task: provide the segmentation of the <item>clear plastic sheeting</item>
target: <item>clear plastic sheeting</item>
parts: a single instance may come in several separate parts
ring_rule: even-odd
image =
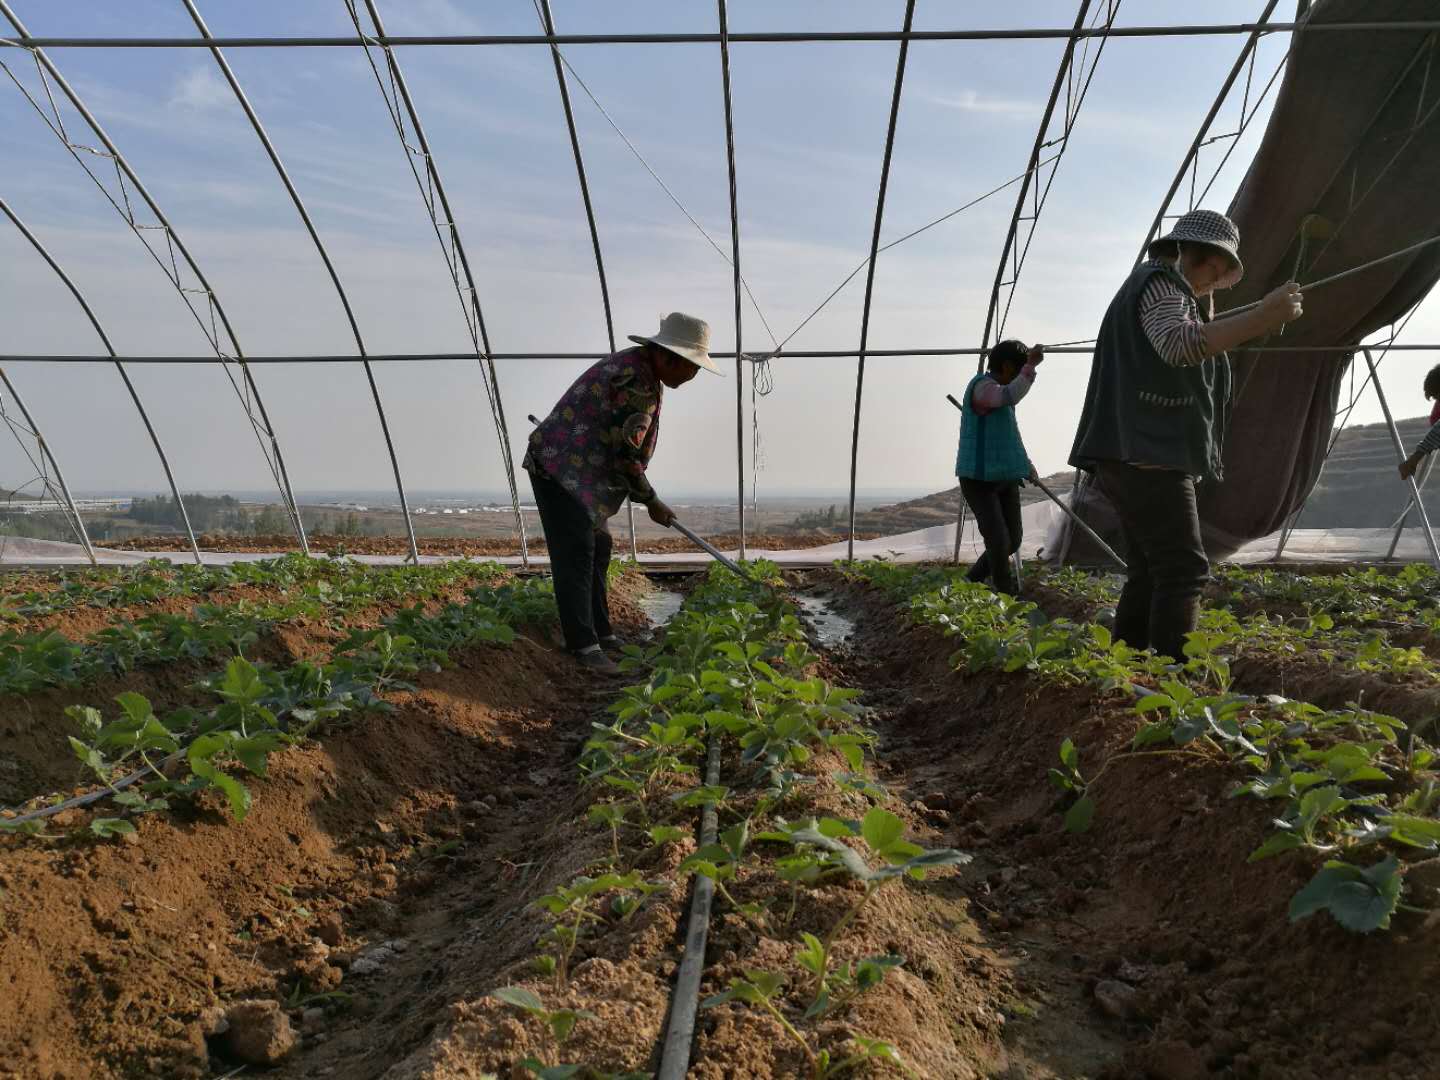
[[[1394,538],[1394,527],[1381,528],[1295,529],[1285,542],[1284,563],[1384,561]],[[955,525],[951,523],[855,543],[856,560],[880,559],[903,563],[951,561],[955,548]],[[0,569],[79,567],[89,565],[84,550],[79,544],[14,537],[0,537]],[[1053,503],[1039,502],[1023,506],[1024,540],[1020,551],[1025,560],[1052,558],[1060,545],[1062,513]],[[824,566],[845,558],[847,545],[842,541],[820,547],[786,550],[749,549],[747,558],[768,560],[784,566]],[[135,565],[154,559],[179,563],[192,561],[191,553],[173,551],[153,553],[95,548],[96,562],[103,566]],[[1405,528],[1392,556],[1399,561],[1427,561],[1430,555],[1421,528]],[[1272,560],[1279,546],[1279,532],[1248,544],[1226,561],[1245,564]],[[641,553],[641,564],[659,566],[702,566],[712,560],[702,552]],[[205,564],[220,565],[277,558],[282,553],[226,552],[202,552]],[[959,552],[963,562],[973,561],[983,550],[983,541],[968,514]],[[372,565],[400,565],[408,560],[398,555],[346,555],[352,561]],[[518,566],[521,559],[517,556],[478,556],[472,561],[489,561]],[[449,561],[451,556],[421,556],[424,565]],[[531,555],[532,564],[549,565],[546,556]],[[1105,569],[1117,569],[1107,562]],[[725,553],[737,557],[733,549]]]

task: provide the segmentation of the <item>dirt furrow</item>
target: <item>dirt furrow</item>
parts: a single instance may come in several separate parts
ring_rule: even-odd
[[[1093,790],[1099,808],[1090,833],[1066,835],[1047,774],[1063,738],[1073,738],[1089,775],[1127,747],[1136,722],[1123,701],[1105,698],[1088,688],[1039,683],[1022,673],[964,675],[947,663],[956,643],[915,625],[880,593],[823,574],[818,579],[859,627],[841,667],[876,707],[886,779],[932,819],[946,842],[977,853],[981,873],[964,876],[970,901],[982,911],[987,943],[1022,987],[1004,1029],[1020,1076],[1055,1075],[1118,1078],[1294,1078],[1341,1075],[1369,1080],[1430,1077],[1436,1014],[1427,989],[1440,974],[1440,925],[1408,915],[1388,935],[1356,936],[1319,917],[1291,925],[1286,915],[1289,898],[1315,871],[1316,862],[1302,858],[1245,862],[1269,828],[1264,806],[1227,797],[1239,779],[1227,765],[1176,755],[1118,757]]]

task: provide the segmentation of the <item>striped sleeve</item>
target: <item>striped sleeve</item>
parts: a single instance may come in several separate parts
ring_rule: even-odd
[[[1177,367],[1197,365],[1207,359],[1208,352],[1203,325],[1198,318],[1193,303],[1176,284],[1160,273],[1151,277],[1141,297],[1139,308],[1141,326],[1151,344],[1166,363]]]
[[[1427,455],[1440,448],[1440,421],[1430,428],[1417,447],[1416,454],[1422,456]]]

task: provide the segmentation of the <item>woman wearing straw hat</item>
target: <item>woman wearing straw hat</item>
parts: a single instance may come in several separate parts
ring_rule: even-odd
[[[650,337],[630,336],[639,347],[619,351],[587,369],[531,434],[523,465],[529,473],[551,560],[557,606],[567,647],[588,668],[610,675],[620,671],[602,649],[619,647],[609,620],[605,579],[613,545],[607,523],[628,497],[647,506],[652,521],[669,528],[675,516],[649,483],[645,470],[656,448],[663,387],[677,388],[691,380],[701,368],[720,374],[708,353],[709,327],[703,320],[677,312],[664,316],[658,333]]]
[[[1088,388],[1070,461],[1073,466],[1092,472],[1117,511],[1126,538],[1128,575],[1116,613],[1115,634],[1132,646],[1179,658],[1198,617],[1198,602],[1209,573],[1196,505],[1195,484],[1222,480],[1223,441],[1228,422],[1231,376],[1226,350],[1279,328],[1302,315],[1300,286],[1291,281],[1271,292],[1254,308],[1214,319],[1214,291],[1233,287],[1243,276],[1238,229],[1230,219],[1214,211],[1194,210],[1180,217],[1171,232],[1155,241],[1110,304],[1099,331]]]

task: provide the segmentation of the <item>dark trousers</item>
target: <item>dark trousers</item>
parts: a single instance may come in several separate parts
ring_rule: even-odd
[[[612,539],[608,531],[594,526],[586,509],[561,485],[545,476],[531,472],[530,479],[550,556],[556,600],[566,647],[576,651],[598,644],[599,639],[612,635],[606,588],[606,571],[611,560]]]
[[[1097,472],[1101,487],[1117,511],[1126,538],[1128,575],[1116,612],[1115,635],[1134,648],[1152,647],[1160,654],[1182,660],[1186,635],[1195,629],[1199,611],[1199,600],[1209,576],[1209,563],[1203,547],[1193,478],[1175,470],[1145,469],[1117,462],[1102,462]]]
[[[1019,497],[1019,481],[991,482],[960,478],[960,488],[985,543],[985,551],[972,567],[967,577],[970,581],[981,582],[992,578],[996,590],[1013,595],[1018,590],[1010,557],[1019,549],[1022,539],[1022,528]]]

